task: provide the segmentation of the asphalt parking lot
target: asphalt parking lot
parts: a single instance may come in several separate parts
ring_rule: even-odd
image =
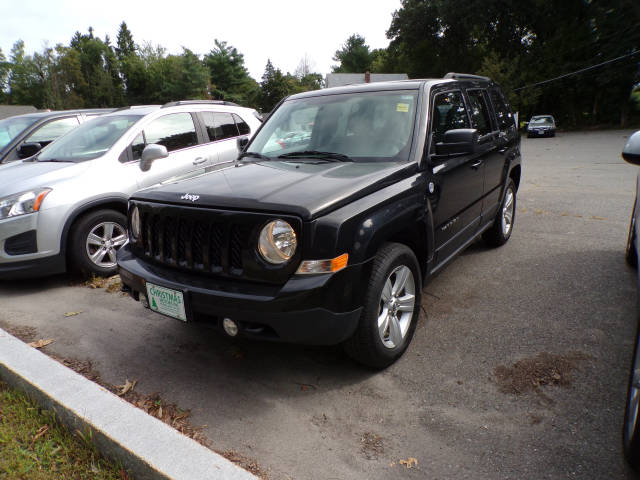
[[[506,246],[493,250],[477,242],[425,288],[424,313],[410,349],[401,360],[384,372],[373,373],[354,364],[337,348],[318,348],[228,340],[217,333],[154,314],[126,296],[71,283],[69,277],[0,283],[0,326],[55,340],[43,350],[61,357],[90,361],[106,382],[118,384],[137,379],[136,391],[156,393],[192,412],[192,425],[200,426],[217,451],[232,451],[256,461],[271,479],[567,479],[634,478],[623,460],[620,440],[635,321],[635,274],[623,261],[637,170],[619,157],[630,130],[564,133],[549,139],[522,139],[523,175],[520,187],[514,233]]]

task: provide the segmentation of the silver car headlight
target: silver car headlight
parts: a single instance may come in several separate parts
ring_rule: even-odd
[[[133,240],[137,240],[140,236],[141,230],[140,216],[138,208],[134,207],[131,214],[131,232]]]
[[[22,192],[1,198],[0,199],[0,219],[27,214],[39,211],[45,196],[52,190],[49,188],[41,188]]]
[[[264,226],[260,233],[258,244],[258,250],[261,256],[268,262],[272,264],[282,264],[291,259],[295,252],[297,247],[297,242],[296,233],[289,223],[283,220],[277,219]]]

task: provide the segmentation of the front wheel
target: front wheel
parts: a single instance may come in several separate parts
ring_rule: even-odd
[[[105,209],[87,213],[74,224],[71,234],[68,254],[73,269],[84,276],[110,276],[117,273],[116,252],[127,241],[126,218],[122,213],[112,210]]]
[[[410,343],[418,321],[421,303],[421,274],[417,260],[412,250],[402,244],[388,243],[381,248],[375,258],[365,297],[364,307],[355,333],[344,345],[347,354],[361,364],[378,369],[384,368],[395,362],[405,351]]]
[[[516,207],[516,189],[513,180],[509,178],[502,203],[497,213],[493,225],[483,234],[483,238],[490,246],[497,247],[503,245],[508,241],[512,233],[515,219]]]

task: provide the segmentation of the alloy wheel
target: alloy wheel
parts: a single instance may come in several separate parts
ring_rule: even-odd
[[[384,284],[379,302],[378,331],[383,345],[390,350],[402,344],[407,334],[415,308],[415,283],[413,274],[407,266],[401,265],[394,269],[387,278]]]
[[[116,266],[116,253],[118,249],[124,245],[127,240],[127,234],[124,227],[114,222],[104,222],[95,226],[88,235],[86,241],[86,252],[91,262],[97,266],[103,268],[112,268]]]

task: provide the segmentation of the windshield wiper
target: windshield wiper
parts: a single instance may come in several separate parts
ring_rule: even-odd
[[[345,162],[354,161],[351,157],[340,153],[312,150],[305,151],[300,151],[287,153],[279,155],[278,158],[318,158],[326,160]]]
[[[266,160],[268,161],[272,159],[272,158],[261,154],[257,152],[244,152],[238,157],[238,161],[246,157],[252,157],[257,158],[262,160]]]
[[[72,160],[66,160],[51,158],[53,159],[39,159],[39,158],[34,161],[41,162],[51,162],[70,163],[76,163]]]

